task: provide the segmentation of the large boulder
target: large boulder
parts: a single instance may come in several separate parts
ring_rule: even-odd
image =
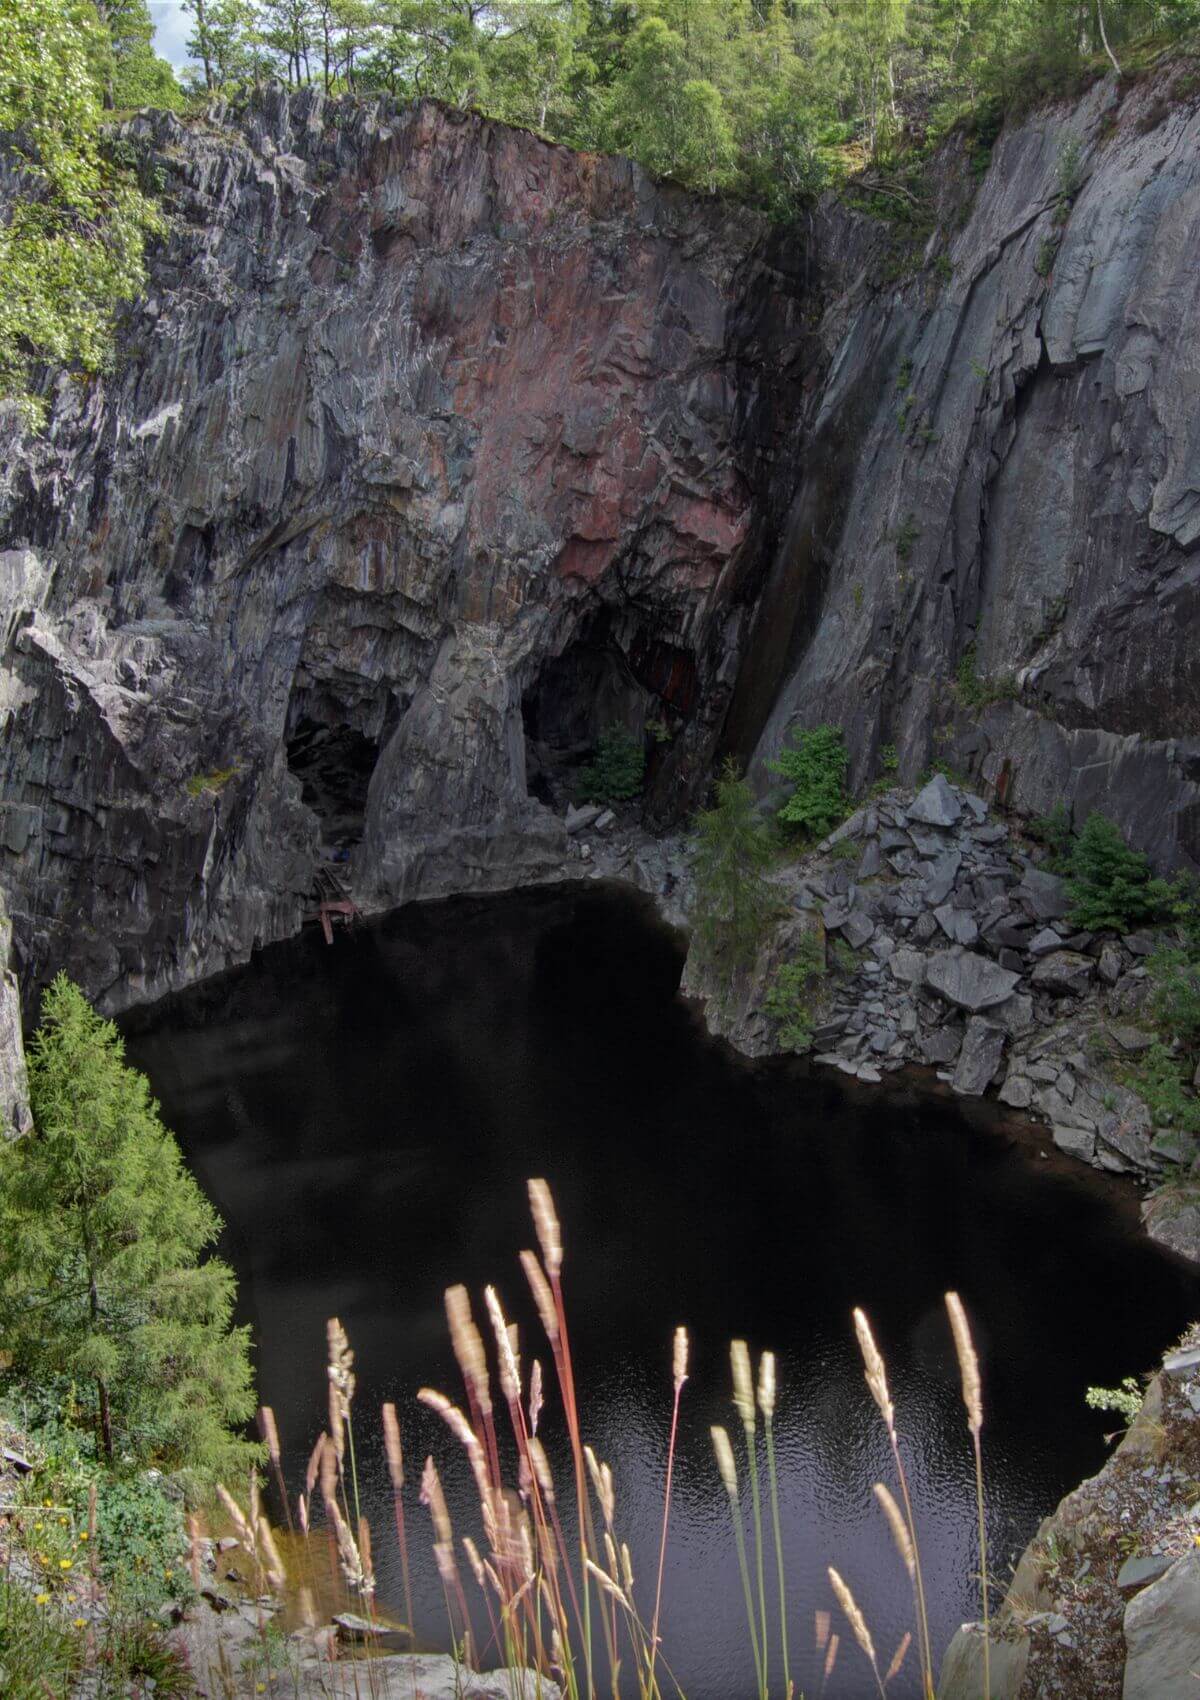
[[[1196,1700],[1200,1697],[1200,1549],[1181,1558],[1157,1581],[1137,1595],[1125,1609],[1124,1625],[1127,1653],[1122,1700]]]
[[[952,1638],[942,1662],[937,1700],[1017,1700],[1029,1664],[1030,1644],[1028,1635],[1017,1630],[1002,1637],[993,1636],[989,1650],[987,1682],[985,1687],[984,1640],[981,1624],[964,1624]]]
[[[1064,918],[1070,907],[1070,896],[1065,879],[1040,869],[1031,867],[1026,870],[1015,894],[1023,900],[1037,920],[1044,922]]]
[[[979,1016],[973,1016],[967,1023],[956,1069],[951,1083],[954,1091],[962,1095],[981,1096],[995,1075],[1002,1061],[1007,1036],[1004,1029]]]
[[[1019,976],[978,953],[953,949],[936,953],[929,957],[926,968],[926,983],[948,1001],[974,1013],[1001,1003],[1010,997],[1019,980]]]
[[[1040,960],[1034,968],[1031,976],[1034,986],[1057,996],[1083,996],[1087,992],[1094,975],[1095,965],[1091,959],[1075,951],[1058,950]]]
[[[935,775],[917,796],[907,810],[909,821],[942,828],[952,828],[961,819],[962,805],[956,793],[941,773]]]

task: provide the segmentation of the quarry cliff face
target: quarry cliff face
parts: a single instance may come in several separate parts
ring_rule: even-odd
[[[881,288],[878,228],[830,203],[820,209],[809,238],[820,268],[824,376],[797,429],[790,512],[764,597],[733,716],[744,748],[756,747],[759,774],[793,722],[837,721],[846,728],[858,782],[873,776],[881,746],[894,743],[905,779],[939,760],[1025,813],[1104,811],[1163,868],[1200,865],[1200,266],[1200,110],[1196,98],[1174,100],[1170,72],[1121,92],[1109,78],[1077,103],[1047,107],[1002,134],[967,210],[968,160],[951,146],[931,176],[942,202],[921,278]]]
[[[272,92],[238,118],[218,110],[196,127],[162,115],[135,120],[129,136],[163,179],[172,232],[152,259],[150,287],[124,330],[116,374],[88,388],[59,380],[47,435],[7,445],[0,573],[5,629],[2,867],[24,971],[33,980],[64,962],[111,1007],[196,978],[299,926],[322,857],[346,851],[340,871],[364,904],[553,876],[567,849],[561,819],[547,806],[557,769],[611,721],[662,721],[666,737],[648,782],[651,811],[668,814],[707,772],[735,680],[758,563],[771,546],[765,472],[786,419],[802,321],[798,281],[769,260],[756,216],[654,185],[628,162],[588,157],[432,103],[398,109]]]
[[[1102,806],[1164,865],[1200,864],[1200,655],[1193,640],[1200,556],[1200,117],[1192,104],[1104,85],[1003,135],[978,189],[952,146],[939,167],[939,224],[921,269],[885,282],[887,232],[834,200],[790,230],[652,181],[628,162],[580,155],[468,114],[266,92],[250,109],[186,126],[163,114],[134,119],[129,138],[163,183],[170,225],[109,377],[89,386],[58,378],[43,436],[8,423],[0,463],[0,618],[3,622],[0,873],[26,987],[63,964],[113,1009],[213,971],[298,927],[328,857],[364,904],[555,877],[564,869],[560,774],[609,721],[657,728],[646,791],[651,822],[678,819],[725,748],[751,761],[759,779],[793,721],[844,724],[858,781],[873,777],[882,744],[895,743],[905,778],[940,758],[1023,809]]]

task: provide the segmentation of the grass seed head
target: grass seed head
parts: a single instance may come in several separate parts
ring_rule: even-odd
[[[513,1342],[495,1290],[491,1285],[485,1289],[485,1299],[497,1345],[501,1390],[506,1400],[512,1405],[520,1402],[521,1392],[519,1368],[513,1346]]]
[[[875,1343],[867,1317],[859,1307],[853,1311],[854,1325],[865,1368],[865,1377],[869,1390],[883,1417],[890,1434],[894,1431],[894,1409],[890,1396],[883,1359]]]
[[[465,1286],[455,1285],[445,1291],[445,1307],[453,1349],[465,1382],[474,1396],[482,1415],[490,1414],[492,1407],[488,1367],[482,1338],[474,1322],[468,1291]]]
[[[688,1378],[689,1343],[686,1327],[679,1326],[675,1329],[673,1348],[673,1376],[674,1389],[677,1395]]]
[[[264,1405],[259,1409],[259,1424],[263,1439],[267,1445],[268,1453],[272,1463],[278,1470],[281,1466],[281,1451],[276,1421],[273,1410],[270,1406]]]
[[[872,1665],[876,1665],[876,1654],[866,1621],[858,1607],[848,1586],[833,1567],[828,1567],[828,1575],[836,1597],[850,1625],[853,1634],[861,1649]]]
[[[915,1553],[909,1529],[893,1496],[884,1484],[876,1483],[873,1490],[876,1498],[883,1510],[888,1523],[898,1552],[910,1578],[915,1575]]]
[[[978,1436],[983,1424],[983,1412],[979,1366],[964,1308],[956,1292],[944,1295],[960,1369],[963,1402],[966,1408],[969,1428],[973,1435]]]
[[[544,1331],[552,1344],[558,1341],[559,1334],[558,1314],[553,1295],[540,1262],[532,1251],[522,1250],[520,1260],[530,1286]]]
[[[774,1352],[763,1352],[760,1359],[758,1387],[758,1404],[765,1423],[770,1424],[773,1419],[776,1396],[776,1366]]]
[[[535,1228],[541,1249],[546,1272],[552,1282],[556,1280],[561,1271],[563,1260],[563,1253],[561,1229],[548,1183],[543,1179],[531,1179],[528,1183],[528,1192]]]
[[[398,1492],[403,1486],[404,1478],[402,1445],[395,1403],[387,1402],[382,1405],[382,1422],[385,1445],[385,1451],[390,1480],[393,1491]]]
[[[710,1431],[719,1472],[726,1491],[732,1501],[736,1502],[739,1498],[737,1474],[732,1448],[727,1431],[721,1426],[713,1426]]]
[[[884,1678],[885,1688],[899,1672],[903,1664],[912,1640],[911,1633],[906,1631],[894,1654]]]
[[[753,1434],[755,1427],[755,1405],[750,1356],[747,1344],[742,1340],[733,1340],[730,1351],[733,1382],[733,1400],[743,1425],[748,1434]]]

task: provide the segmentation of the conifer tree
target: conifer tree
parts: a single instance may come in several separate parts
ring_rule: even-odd
[[[717,781],[714,805],[696,816],[697,843],[693,855],[695,894],[693,917],[697,953],[701,962],[727,977],[752,962],[767,926],[780,905],[777,893],[763,875],[774,853],[770,830],[756,813],[752,792],[730,758]]]
[[[0,1330],[18,1375],[56,1374],[75,1378],[78,1397],[91,1404],[100,1450],[110,1460],[125,1456],[179,1470],[199,1481],[240,1469],[258,1451],[233,1433],[254,1411],[248,1330],[231,1326],[236,1281],[226,1263],[203,1254],[220,1233],[221,1221],[185,1167],[176,1140],[163,1125],[144,1076],[125,1065],[123,1043],[114,1025],[98,1016],[75,985],[60,973],[44,996],[41,1025],[28,1048],[34,1131],[21,1139],[0,1140]]]

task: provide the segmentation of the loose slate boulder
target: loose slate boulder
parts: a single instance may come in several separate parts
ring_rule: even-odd
[[[1200,1682],[1194,1673],[1200,1668],[1200,1551],[1194,1551],[1179,1559],[1163,1576],[1136,1596],[1125,1609],[1124,1626],[1127,1653],[1122,1700],[1163,1700],[1200,1693]]]
[[[927,784],[908,808],[909,820],[916,823],[944,828],[953,827],[961,817],[962,806],[956,794],[942,774],[937,774]]]
[[[1076,952],[1059,949],[1037,963],[1031,975],[1033,986],[1057,996],[1081,996],[1085,994],[1094,975],[1095,965],[1091,959]]]
[[[948,904],[944,904],[934,910],[934,918],[945,934],[955,943],[965,946],[973,945],[978,940],[978,926],[973,916],[967,911],[957,909]]]
[[[897,981],[917,987],[922,983],[925,975],[926,959],[920,952],[902,947],[895,950],[888,960],[888,966],[892,975]]]
[[[924,881],[923,896],[925,902],[931,909],[942,905],[953,890],[962,860],[959,851],[951,850],[941,855],[934,863]]]
[[[957,1064],[951,1084],[954,1091],[962,1095],[979,1096],[986,1090],[1002,1061],[1006,1038],[1004,1030],[979,1016],[974,1016],[967,1023]]]
[[[1065,917],[1070,907],[1070,897],[1065,879],[1031,866],[1025,872],[1020,884],[1016,889],[1016,895],[1023,899],[1037,920],[1045,922]]]
[[[945,950],[929,957],[926,967],[926,983],[947,1000],[973,1013],[1004,1002],[1012,993],[1020,976],[977,953],[966,950]]]

